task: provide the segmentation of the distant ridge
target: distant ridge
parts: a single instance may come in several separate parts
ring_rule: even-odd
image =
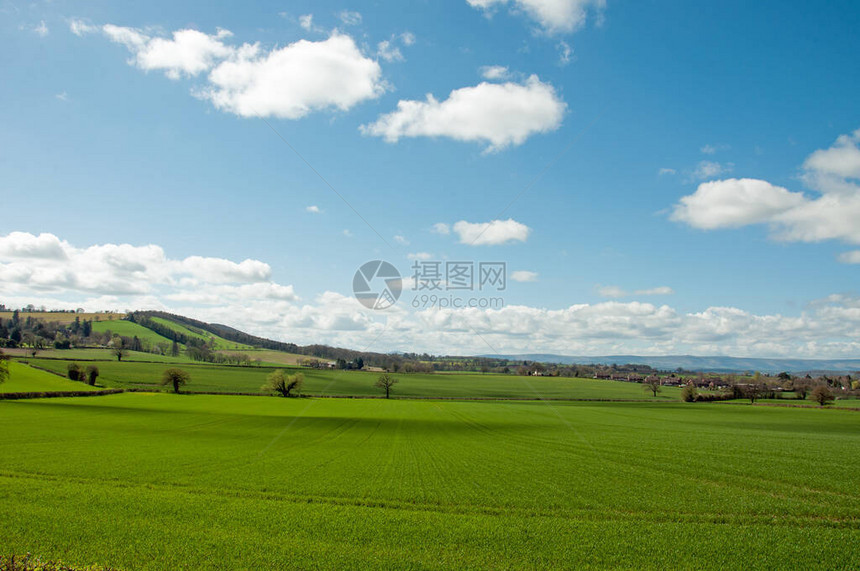
[[[681,355],[659,356],[618,355],[600,356],[566,356],[550,354],[521,354],[517,355],[481,355],[484,357],[544,362],[549,363],[594,365],[599,364],[613,365],[636,364],[647,365],[659,370],[674,370],[681,368],[691,371],[722,372],[736,372],[759,371],[765,373],[776,373],[784,371],[792,373],[851,373],[860,371],[860,359],[840,359],[830,360],[771,358],[750,358],[719,356],[703,356]]]

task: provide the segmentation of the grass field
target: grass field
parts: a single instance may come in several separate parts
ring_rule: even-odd
[[[655,400],[639,384],[600,380],[551,377],[523,377],[510,375],[472,374],[438,374],[410,374],[394,375],[401,381],[394,387],[392,395],[400,397],[471,397],[607,399],[678,401],[681,389],[666,386]],[[216,365],[186,363],[181,366],[192,376],[187,391],[218,392],[258,392],[269,374],[276,368],[272,366],[254,367],[228,367]],[[300,369],[305,376],[304,392],[310,394],[364,396],[381,394],[380,390],[372,386],[380,374],[371,372],[328,370]],[[99,362],[101,384],[114,387],[151,388],[159,385],[161,376],[167,365],[159,363],[119,362],[114,361]],[[67,366],[67,362],[37,358],[28,360],[42,367],[64,373]]]
[[[89,398],[0,402],[0,533],[6,551],[41,555],[80,565],[99,563],[126,569],[397,568],[640,568],[855,569],[860,559],[860,415],[844,411],[663,403],[573,403],[318,399],[286,399],[138,393]]]
[[[194,330],[175,322],[159,317],[151,317],[152,321],[168,327],[177,332],[193,338],[197,338],[207,342],[214,339],[214,350],[241,351],[255,349],[252,346],[227,340],[207,331],[201,330]]]
[[[97,390],[99,387],[92,387],[82,382],[78,382],[30,367],[26,365],[11,361],[9,365],[10,376],[5,383],[0,384],[0,391],[5,393],[22,392],[67,391]]]
[[[36,359],[73,361],[115,361],[116,357],[110,349],[87,349],[70,349],[66,350],[46,349],[38,352]],[[191,359],[183,355],[176,357],[145,352],[128,351],[122,362],[128,361],[170,363],[192,363]],[[7,349],[2,349],[6,355],[20,358],[24,360],[33,361],[30,349],[26,348]]]
[[[129,337],[133,337],[137,336],[141,341],[147,341],[152,344],[164,343],[171,344],[172,340],[162,336],[155,332],[136,323],[124,320],[117,321],[102,321],[93,323],[93,330],[102,333],[106,331],[110,331],[114,334]]]

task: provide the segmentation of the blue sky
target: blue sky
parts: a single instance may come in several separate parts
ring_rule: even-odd
[[[130,7],[106,2],[1,2],[0,7],[0,189],[6,214],[0,228],[0,302],[61,307],[167,309],[296,342],[326,342],[381,351],[702,354],[817,357],[856,356],[859,349],[860,204],[859,9],[853,2],[618,3],[611,0],[462,0],[412,3],[261,2],[239,7],[153,2]],[[365,260],[386,259],[409,275],[412,255],[432,260],[505,261],[510,275],[502,309],[413,308],[409,285],[394,309],[369,311],[352,298],[352,275]]]

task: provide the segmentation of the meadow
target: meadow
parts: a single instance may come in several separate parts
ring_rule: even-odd
[[[312,399],[127,393],[101,397],[0,402],[0,535],[6,552],[30,552],[80,565],[104,564],[123,569],[398,568],[780,568],[854,569],[860,562],[860,415],[851,411],[647,402],[623,403]]]
[[[512,375],[488,374],[439,373],[427,374],[394,374],[399,381],[392,393],[394,397],[497,398],[520,398],[605,399],[673,401],[679,400],[680,389],[666,386],[655,399],[638,384],[604,380],[551,377],[528,377]],[[191,375],[191,381],[184,390],[191,392],[220,392],[257,393],[265,383],[267,375],[279,368],[291,373],[300,372],[306,377],[303,392],[312,395],[343,396],[379,396],[381,391],[373,386],[380,373],[360,371],[323,370],[272,365],[244,367],[185,362],[180,367]],[[99,384],[109,387],[126,388],[158,388],[167,363],[138,362],[130,360],[119,361],[96,361],[100,371]],[[37,358],[26,359],[36,365],[65,375],[70,360]]]
[[[91,387],[85,383],[73,381],[67,378],[62,378],[54,374],[33,368],[10,360],[9,364],[10,378],[5,382],[0,384],[0,393],[33,392],[72,391],[80,391],[97,390],[99,387]]]

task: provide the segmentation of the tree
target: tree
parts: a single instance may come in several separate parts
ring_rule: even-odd
[[[178,368],[169,368],[162,374],[162,385],[172,385],[175,393],[179,393],[179,387],[187,384],[190,380],[190,375],[186,372]]]
[[[74,381],[83,380],[82,372],[80,366],[76,363],[68,363],[67,369],[68,373],[68,378]]]
[[[805,400],[812,387],[811,388],[812,383],[811,379],[807,374],[807,378],[801,379],[796,379],[793,383],[793,387],[795,395],[798,400]]]
[[[813,400],[819,403],[822,407],[828,404],[835,399],[830,389],[825,385],[817,385],[812,391],[811,395]]]
[[[176,357],[180,356],[180,350],[179,345],[175,339],[172,341],[171,348],[171,356]]]
[[[661,383],[659,377],[653,376],[647,376],[642,382],[644,390],[652,392],[653,396],[656,397],[658,393],[662,390]]]
[[[94,386],[96,380],[99,375],[99,370],[97,366],[93,365],[89,365],[86,369],[86,378],[89,385]]]
[[[123,357],[127,356],[127,351],[125,347],[124,343],[121,337],[117,336],[111,340],[110,346],[112,354],[117,357],[118,361],[121,361]]]
[[[681,396],[682,400],[686,402],[695,402],[697,395],[697,391],[696,387],[692,384],[688,384],[682,389]]]
[[[8,363],[8,357],[0,350],[0,383],[4,382],[8,379],[10,375]]]
[[[765,391],[766,387],[763,382],[756,382],[756,377],[754,377],[753,381],[747,384],[744,389],[744,395],[750,399],[750,403],[754,404],[757,399],[761,398]],[[760,374],[756,373],[759,377],[760,379]]]
[[[376,388],[381,388],[385,390],[385,397],[386,399],[390,398],[390,391],[393,386],[399,382],[398,380],[387,373],[383,373],[385,374],[380,375],[378,379],[375,384]]]
[[[301,372],[294,375],[287,375],[284,371],[279,369],[268,375],[266,384],[262,388],[265,390],[273,391],[279,393],[284,397],[288,397],[293,396],[300,391],[304,380],[304,376]]]

